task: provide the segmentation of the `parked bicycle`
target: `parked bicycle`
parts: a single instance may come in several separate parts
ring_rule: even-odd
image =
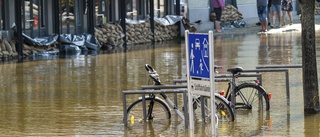
[[[228,87],[225,93],[225,90],[219,90],[219,94],[225,97],[229,101],[230,105],[233,109],[242,110],[251,110],[246,112],[242,111],[241,113],[248,113],[253,112],[252,110],[255,110],[259,112],[270,109],[270,104],[271,94],[268,94],[264,88],[260,85],[258,80],[252,80],[248,81],[236,82],[236,81],[243,71],[243,67],[237,67],[235,68],[231,68],[227,69],[227,72],[230,72],[232,75],[231,79],[228,83]],[[215,66],[214,71],[215,69],[215,73],[218,73],[217,69],[221,69],[223,67],[219,66]],[[204,100],[209,100],[209,98],[204,96]],[[195,101],[200,102],[200,98],[199,98]],[[234,96],[233,98],[232,96],[232,92]],[[264,113],[260,113],[258,114],[262,114]]]
[[[227,72],[230,72],[232,75],[232,81],[228,83],[228,87],[226,93],[219,93],[222,95],[230,101],[231,101],[231,103],[235,108],[236,109],[245,109],[262,111],[263,110],[269,110],[270,108],[270,104],[271,94],[268,94],[264,88],[260,85],[258,80],[254,80],[254,82],[248,82],[248,81],[238,84],[235,80],[242,74],[240,73],[244,71],[242,67],[234,67],[236,68],[231,68],[227,69]],[[232,103],[232,93],[234,93],[234,100]]]
[[[145,122],[152,122],[155,129],[162,129],[168,127],[168,124],[170,124],[171,112],[169,108],[173,108],[180,118],[185,119],[183,114],[170,99],[166,94],[160,92],[160,96],[164,99],[158,98],[155,94],[151,94],[145,97],[146,119],[144,119],[143,110],[143,102],[142,98],[140,98],[129,106],[127,110],[127,124],[129,129],[135,127],[139,128],[145,124]],[[234,121],[234,114],[229,104],[229,101],[219,94],[215,94],[216,116],[218,120],[223,122],[228,121]],[[194,115],[196,120],[202,119],[206,120],[210,119],[210,107],[207,102],[203,107],[204,109],[204,115],[198,113],[201,109],[200,104],[201,98],[198,96],[193,96],[193,110],[195,111]],[[145,67],[149,74],[150,79],[148,83],[152,81],[154,85],[163,85],[157,72],[150,65],[146,64]]]

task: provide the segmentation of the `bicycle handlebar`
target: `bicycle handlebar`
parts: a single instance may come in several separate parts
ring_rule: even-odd
[[[149,72],[149,76],[152,78],[155,83],[155,85],[161,85],[161,82],[158,74],[153,67],[148,64],[145,64],[145,67],[148,72]]]
[[[154,68],[149,65],[150,64],[145,64],[145,67],[148,72],[151,73],[155,72]]]

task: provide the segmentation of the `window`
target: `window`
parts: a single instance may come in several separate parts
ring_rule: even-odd
[[[4,20],[5,22],[4,16],[5,18],[5,11],[4,0],[0,0],[0,30],[4,30],[4,26],[5,25],[4,22],[5,24]]]

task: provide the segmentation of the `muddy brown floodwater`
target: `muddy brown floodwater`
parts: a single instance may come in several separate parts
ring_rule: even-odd
[[[143,65],[148,64],[154,67],[159,74],[163,83],[171,84],[173,78],[184,78],[186,73],[186,66],[185,47],[184,43],[166,42],[168,43],[158,43],[154,46],[150,45],[139,45],[113,49],[103,54],[92,56],[78,56],[70,58],[29,61],[22,63],[4,63],[0,65],[0,136],[7,136],[129,136],[211,136],[211,130],[203,123],[196,123],[194,133],[189,132],[184,126],[184,122],[172,112],[173,116],[170,124],[166,129],[159,131],[150,125],[143,129],[135,131],[125,129],[123,121],[123,107],[122,90],[139,89],[143,85],[147,84],[148,75]],[[271,107],[270,111],[264,112],[262,116],[257,116],[249,111],[236,111],[236,121],[228,123],[219,123],[217,130],[217,136],[269,136],[319,136],[319,114],[313,115],[304,115],[303,106],[303,97],[301,68],[289,69],[290,79],[290,97],[286,94],[285,83],[285,76],[283,72],[269,72],[263,73],[263,85],[268,92],[272,94]],[[289,32],[280,34],[258,35],[254,34],[224,35],[215,35],[215,64],[223,67],[219,73],[226,73],[228,67],[240,66],[246,69],[252,69],[259,65],[282,64],[301,64],[301,33]],[[128,95],[127,104],[133,103],[141,95]],[[226,83],[217,83],[217,88],[226,88]]]

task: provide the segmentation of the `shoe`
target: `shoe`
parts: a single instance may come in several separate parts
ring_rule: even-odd
[[[259,26],[262,24],[259,22],[257,22],[256,25]]]
[[[270,24],[272,23],[268,22],[268,26],[272,25]]]
[[[203,22],[201,20],[197,20],[197,21],[194,22],[200,24]]]
[[[267,28],[266,30],[261,30],[258,32],[262,33],[267,32]]]
[[[221,33],[223,31],[221,30],[216,30],[216,32]]]

